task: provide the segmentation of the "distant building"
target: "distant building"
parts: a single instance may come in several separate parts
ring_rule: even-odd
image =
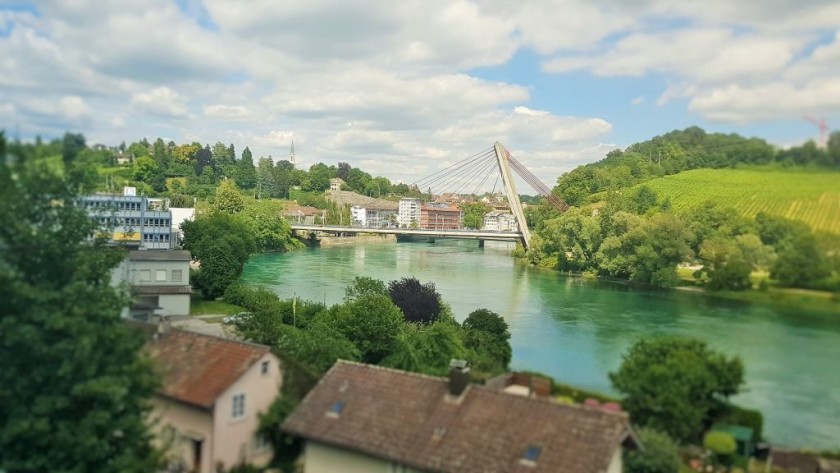
[[[184,250],[134,250],[112,271],[112,283],[117,284],[124,283],[128,285],[133,299],[127,312],[122,315],[144,320],[148,320],[150,315],[189,315],[192,290],[189,278],[191,256],[189,252]]]
[[[414,226],[418,226],[419,228],[421,217],[421,201],[417,198],[408,198],[406,197],[399,200],[398,215],[397,220],[400,227],[408,228]]]
[[[561,404],[534,394],[516,395],[522,389],[512,389],[513,384],[503,380],[499,386],[471,385],[465,362],[455,362],[448,379],[339,360],[281,425],[281,430],[304,440],[304,473],[381,471],[418,472],[507,472],[622,473],[622,450],[639,448],[640,444],[631,428],[627,414]]]
[[[180,247],[181,242],[183,239],[183,233],[181,229],[181,224],[186,221],[195,219],[195,208],[182,208],[170,207],[169,210],[172,216],[171,219],[172,237],[171,247],[174,248]]]
[[[506,231],[504,232],[518,231],[518,227],[515,216],[509,213],[496,211],[492,211],[485,214],[482,229],[489,231]]]
[[[342,179],[337,177],[335,178],[331,178],[330,181],[330,190],[335,191],[341,190],[342,185],[346,184],[344,183],[346,182]]]
[[[168,208],[168,200],[160,199],[152,199],[137,195],[134,187],[125,187],[122,195],[113,195],[99,194],[83,197],[82,202],[89,215],[108,231],[113,242],[121,243],[136,246],[142,249],[171,249],[173,240],[171,224],[172,216]]]
[[[462,228],[462,224],[463,214],[460,208],[451,206],[447,204],[429,203],[421,206],[421,213],[420,228],[426,229],[443,230],[453,230]]]
[[[393,227],[397,226],[398,214],[398,210],[393,208],[388,208],[368,207],[366,210],[366,218],[367,218],[365,227],[370,228],[378,228]]]
[[[366,208],[359,206],[352,206],[351,209],[352,226],[367,227],[367,213]]]
[[[168,327],[168,322],[161,322],[159,326],[131,323],[147,334],[147,341],[143,350],[156,364],[161,377],[161,387],[152,400],[153,410],[152,415],[156,443],[167,450],[169,464],[176,471],[209,473],[228,469],[246,463],[264,467],[272,457],[272,449],[267,439],[258,436],[259,415],[266,412],[279,393],[282,377],[279,361],[267,346],[251,344]]]
[[[305,224],[310,225],[315,224],[316,217],[320,217],[323,218],[325,211],[314,207],[306,206],[302,206],[295,203],[288,203],[284,210],[284,216],[290,223]]]

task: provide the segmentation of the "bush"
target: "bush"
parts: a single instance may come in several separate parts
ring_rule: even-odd
[[[678,473],[680,465],[680,458],[678,452],[678,444],[666,434],[656,430],[643,428],[638,430],[639,439],[642,444],[642,448],[638,450],[626,450],[624,457],[624,471],[628,473]]]
[[[703,443],[704,447],[719,456],[724,456],[733,454],[737,449],[737,443],[730,433],[713,431],[707,433],[704,437]]]
[[[744,426],[753,429],[753,442],[761,441],[763,437],[763,414],[758,410],[745,408],[732,404],[726,404],[723,409],[724,413],[716,419],[716,422],[724,424]]]

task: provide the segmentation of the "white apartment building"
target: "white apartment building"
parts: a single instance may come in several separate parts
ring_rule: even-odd
[[[409,228],[407,227],[417,226],[419,227],[421,219],[421,200],[417,198],[402,198],[399,203],[397,220],[400,227]]]
[[[495,211],[492,211],[485,214],[482,230],[493,231],[503,231],[507,232],[514,231],[518,231],[518,226],[515,218],[512,214]]]

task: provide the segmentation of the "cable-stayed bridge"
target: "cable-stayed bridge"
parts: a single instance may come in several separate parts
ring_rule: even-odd
[[[297,231],[339,234],[353,234],[364,233],[406,235],[434,238],[453,238],[506,241],[520,241],[525,248],[529,247],[531,237],[513,177],[513,172],[558,210],[565,211],[569,206],[551,192],[550,188],[542,182],[521,163],[515,159],[501,143],[496,142],[493,147],[470,156],[413,183],[419,190],[428,189],[430,193],[437,195],[451,194],[455,195],[470,194],[477,195],[492,180],[496,181],[491,192],[494,192],[500,180],[511,211],[516,221],[517,231],[496,231],[461,229],[437,229],[385,227],[379,228],[352,226],[291,224],[292,229]]]

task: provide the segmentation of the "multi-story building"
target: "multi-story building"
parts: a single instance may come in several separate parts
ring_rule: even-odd
[[[365,207],[357,206],[353,206],[351,209],[352,226],[367,227],[367,210]]]
[[[351,206],[352,225],[367,228],[379,228],[395,226],[397,221],[397,210],[390,208],[364,207],[359,206]]]
[[[408,197],[400,199],[398,210],[398,215],[397,220],[400,227],[408,228],[414,226],[419,226],[421,219],[421,201],[417,198],[406,198]]]
[[[516,219],[512,214],[504,212],[492,211],[485,214],[483,224],[483,230],[494,231],[518,231]]]
[[[133,299],[126,315],[145,320],[151,315],[189,315],[192,290],[189,279],[191,255],[187,250],[131,250],[126,259],[112,271],[112,281],[116,284],[124,283],[128,285]]]
[[[462,222],[463,214],[460,208],[451,206],[447,204],[429,203],[421,206],[421,211],[420,228],[438,230],[454,230],[462,228]]]
[[[122,195],[115,195],[99,194],[82,197],[82,203],[92,218],[96,219],[111,236],[111,241],[136,246],[142,249],[170,249],[172,245],[172,215],[168,208],[168,200],[158,199],[151,199],[141,196],[136,196],[135,188],[125,187]]]

